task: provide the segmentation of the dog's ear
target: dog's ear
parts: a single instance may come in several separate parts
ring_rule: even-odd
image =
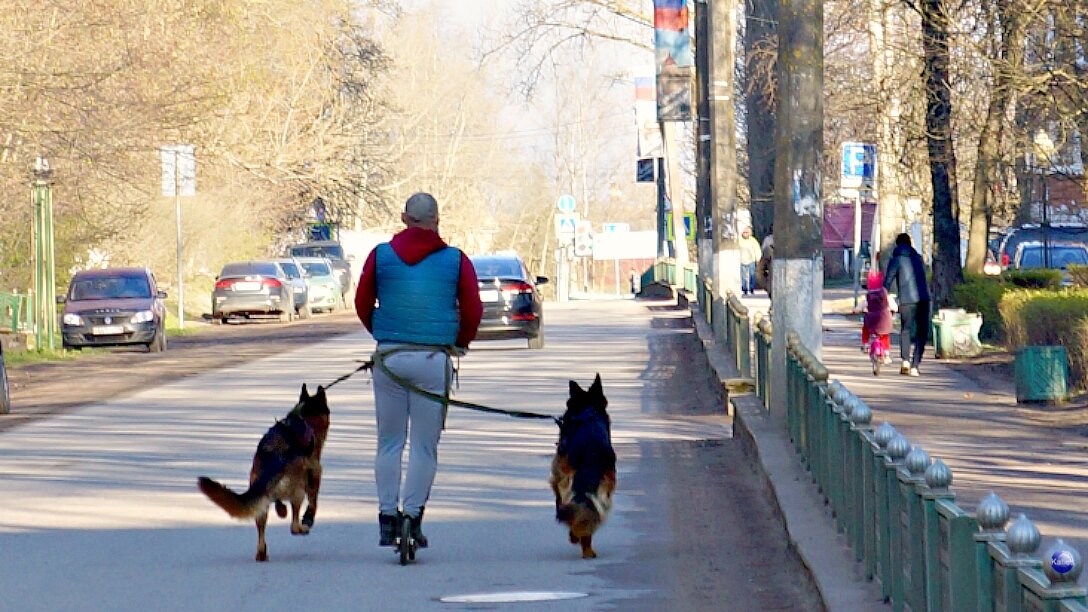
[[[574,397],[585,393],[577,382],[573,380],[569,380],[569,388],[570,396]]]
[[[315,392],[315,397],[324,397],[325,395],[325,387],[319,385],[319,386],[316,393]]]
[[[608,401],[603,392],[603,387],[600,376],[598,373],[593,383],[590,387],[588,393],[592,400],[594,407],[598,410],[602,412],[607,408]]]
[[[300,397],[300,401],[302,401],[310,397],[309,396],[309,395],[307,387],[305,383],[303,383],[301,392]]]

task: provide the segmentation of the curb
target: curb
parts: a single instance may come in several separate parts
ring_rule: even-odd
[[[833,516],[812,479],[802,465],[785,432],[774,426],[764,412],[761,400],[752,393],[731,394],[725,384],[738,376],[737,368],[725,350],[718,347],[711,330],[700,314],[697,303],[680,303],[691,310],[696,333],[700,339],[709,363],[721,382],[729,413],[734,417],[734,436],[744,447],[744,451],[756,461],[790,541],[811,576],[827,610],[856,612],[875,611],[885,612],[890,608],[884,603],[878,584],[865,578],[853,552],[837,532]]]

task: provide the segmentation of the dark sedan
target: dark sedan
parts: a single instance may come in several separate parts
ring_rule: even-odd
[[[158,290],[153,274],[145,268],[109,268],[105,269],[79,271],[71,280],[67,294],[57,300],[64,304],[62,319],[62,346],[77,349],[87,346],[145,345],[151,352],[160,352],[166,349],[165,306],[162,301],[166,293]]]
[[[232,315],[247,318],[255,316],[274,316],[284,323],[293,320],[295,311],[295,302],[291,281],[280,265],[273,261],[246,261],[226,264],[218,276],[212,296],[212,323],[226,323]]]
[[[480,298],[483,305],[483,315],[477,338],[483,340],[512,339],[525,338],[530,349],[540,349],[544,347],[544,333],[542,323],[542,299],[537,286],[549,281],[546,277],[530,275],[520,257],[513,254],[476,255],[470,258],[477,274]]]

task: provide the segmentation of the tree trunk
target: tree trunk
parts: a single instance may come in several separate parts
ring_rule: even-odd
[[[900,188],[901,176],[899,162],[902,151],[901,131],[899,127],[901,108],[897,85],[890,81],[895,60],[895,45],[888,40],[888,14],[891,8],[884,0],[870,0],[869,37],[879,119],[877,123],[877,190],[880,235],[877,242],[871,246],[873,253],[890,253],[894,248],[894,241],[904,217]],[[863,235],[863,240],[871,237]]]
[[[966,271],[976,274],[982,274],[988,247],[988,239],[994,199],[993,188],[998,179],[998,168],[1000,161],[1001,132],[1013,95],[1013,80],[1023,67],[1023,54],[1024,34],[1022,12],[1009,6],[1008,0],[996,0],[993,5],[994,17],[990,22],[1000,24],[1001,35],[994,52],[996,56],[993,61],[993,87],[985,121],[980,134],[972,195],[966,266]]]
[[[924,61],[924,77],[926,88],[926,116],[927,142],[933,197],[933,270],[932,297],[937,307],[950,305],[953,295],[953,287],[963,281],[960,259],[960,241],[955,153],[952,138],[951,113],[952,109],[949,76],[949,24],[944,0],[925,0],[921,3]]]
[[[775,139],[775,117],[774,84],[771,77],[774,73],[773,63],[775,59],[776,27],[778,16],[778,0],[746,0],[746,20],[744,36],[745,74],[747,79],[745,100],[747,133],[746,148],[748,159],[748,184],[754,235],[761,239],[769,233],[774,217],[774,174],[776,162]]]

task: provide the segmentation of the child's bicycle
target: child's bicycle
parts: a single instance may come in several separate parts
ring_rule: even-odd
[[[868,350],[874,376],[879,375],[881,365],[888,360],[889,352],[885,346],[879,334],[872,334],[868,346]]]

